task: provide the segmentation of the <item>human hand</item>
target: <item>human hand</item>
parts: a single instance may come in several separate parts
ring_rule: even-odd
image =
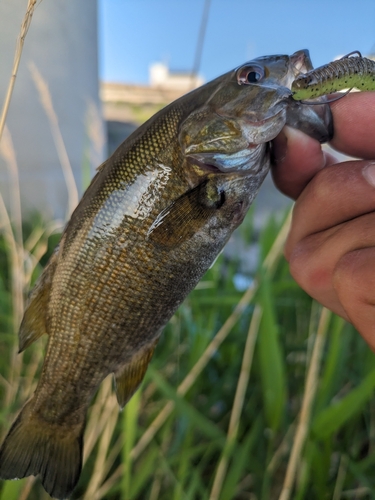
[[[362,159],[340,163],[331,155],[323,152],[319,143],[299,131],[286,127],[274,142],[275,163],[273,167],[274,184],[285,194],[297,200],[294,209],[291,229],[285,248],[285,256],[289,262],[292,275],[303,289],[322,304],[352,323],[375,352],[375,92],[365,93],[353,93],[331,104],[334,121],[334,137],[330,145],[338,151]]]

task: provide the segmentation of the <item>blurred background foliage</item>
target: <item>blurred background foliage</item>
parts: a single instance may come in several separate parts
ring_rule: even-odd
[[[373,473],[375,418],[373,395],[375,383],[375,358],[353,327],[324,310],[302,291],[290,276],[287,264],[281,255],[288,222],[271,219],[259,234],[253,227],[252,209],[236,237],[258,246],[260,258],[254,272],[243,274],[241,260],[223,253],[166,327],[142,386],[123,411],[119,412],[110,376],[104,381],[90,410],[85,437],[85,462],[80,482],[72,498],[93,499],[262,499],[285,498],[308,499],[373,498],[375,482]],[[12,310],[12,274],[10,249],[4,236],[0,238],[0,295],[1,313],[0,400],[9,403],[0,407],[0,424],[3,435],[21,406],[35,388],[44,355],[45,339],[40,340],[17,357],[17,337],[13,331]],[[24,241],[34,240],[33,252],[41,245],[46,249],[30,276],[35,280],[58,240],[58,233],[49,234],[41,217],[35,216],[23,225]],[[1,482],[0,500],[49,498],[36,479],[30,478],[21,481]]]

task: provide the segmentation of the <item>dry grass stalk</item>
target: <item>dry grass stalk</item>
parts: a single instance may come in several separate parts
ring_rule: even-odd
[[[370,498],[370,494],[374,493],[373,492],[370,488],[366,487],[358,487],[358,488],[350,490],[343,491],[341,497],[341,499],[350,499],[359,500],[360,498],[364,498],[368,499]]]
[[[117,440],[111,447],[110,452],[108,453],[106,461],[103,467],[102,474],[102,478],[103,478],[107,477],[116,460],[121,453],[123,448],[123,437],[124,436],[120,435]],[[95,494],[95,495],[92,499],[92,500],[96,500],[102,498],[97,496],[97,494]],[[117,409],[117,416],[118,414],[118,407]]]
[[[184,396],[192,386],[217,350],[221,344],[226,338],[241,316],[243,312],[252,300],[257,289],[257,285],[255,282],[244,294],[233,312],[228,318],[207,347],[200,358],[176,390],[179,396]],[[144,451],[175,408],[175,402],[169,401],[149,426],[131,452],[131,457],[134,461]],[[271,276],[281,255],[282,257],[284,244],[289,230],[291,218],[291,212],[290,212],[281,229],[263,264],[266,273]],[[98,491],[98,498],[104,497],[111,487],[116,483],[123,473],[122,463],[101,487]]]
[[[346,455],[342,454],[340,458],[340,462],[337,477],[334,491],[333,495],[332,500],[340,500],[342,497],[343,486],[344,486],[346,476],[348,467],[349,457]]]
[[[291,208],[278,234],[276,239],[267,255],[264,260],[263,265],[267,275],[272,275],[279,260],[279,259],[283,254],[283,250],[286,239],[290,228],[292,217],[293,208]]]
[[[102,383],[94,404],[91,409],[90,416],[85,432],[85,436],[84,443],[85,441],[83,460],[84,465],[93,449],[99,437],[105,426],[106,420],[111,411],[112,407],[109,403],[113,395],[112,392],[112,377],[108,376]],[[95,418],[91,418],[94,414]]]
[[[151,488],[149,500],[156,500],[159,498],[159,494],[161,489],[162,481],[162,476],[161,472],[157,471],[155,475]]]
[[[20,387],[19,395],[19,399],[23,402],[30,398],[30,397],[36,389],[37,383],[36,375],[39,368],[43,362],[43,358],[46,341],[46,338],[38,340],[40,343],[37,349],[34,349],[33,355],[29,363],[25,366],[25,370]]]
[[[48,240],[51,235],[59,231],[63,228],[64,224],[60,219],[46,224],[44,228],[40,228],[40,231],[36,230],[36,234],[32,233],[30,237],[24,244],[25,255],[24,269],[26,286],[30,285],[31,278],[37,266],[40,265],[40,260],[46,252],[48,248]]]
[[[34,484],[37,478],[34,476],[29,476],[25,481],[24,487],[23,488],[20,493],[19,498],[18,500],[27,500],[29,497],[29,495]]]
[[[9,129],[5,125],[3,133],[3,139],[0,145],[0,152],[4,159],[7,167],[9,177],[10,207],[10,216],[14,230],[14,234],[15,240],[19,248],[23,246],[22,225],[21,196],[20,195],[18,166],[17,163],[15,151]]]
[[[34,63],[30,63],[29,68],[36,87],[38,91],[41,102],[50,124],[51,131],[62,169],[68,193],[68,209],[67,217],[68,219],[76,206],[77,206],[79,199],[78,191],[69,158],[59,126],[57,116],[54,109],[50,92],[47,84],[38,70]]]
[[[0,142],[1,140],[7,115],[13,91],[24,44],[25,38],[29,28],[36,4],[36,0],[28,0],[28,3],[26,11],[21,27],[20,33],[18,37],[17,42],[14,61],[13,64],[12,73],[8,87],[7,92],[2,111],[0,119]]]
[[[229,450],[231,450],[237,439],[239,424],[243,407],[245,395],[249,380],[253,357],[255,344],[262,314],[262,308],[258,305],[256,305],[250,324],[246,341],[243,357],[240,375],[238,381],[232,410],[229,425],[226,442],[221,459],[217,468],[209,500],[218,500],[222,489],[222,485],[227,471]]]
[[[6,237],[8,241],[10,253],[10,257],[12,262],[11,268],[12,272],[12,293],[13,315],[14,326],[13,328],[15,335],[18,331],[19,326],[23,313],[23,294],[25,283],[23,260],[23,256],[24,252],[23,247],[22,224],[21,202],[20,197],[18,168],[14,149],[9,130],[5,126],[4,131],[3,140],[0,146],[0,152],[4,159],[8,170],[10,181],[10,218],[4,205],[2,208],[2,218],[6,227]]]
[[[300,461],[303,448],[308,432],[309,428],[312,408],[318,383],[321,356],[323,351],[329,321],[332,313],[323,307],[321,314],[314,346],[309,366],[302,403],[300,415],[292,448],[282,489],[279,500],[289,500],[293,489],[297,468]]]
[[[17,244],[10,220],[3,198],[0,193],[0,229],[3,233],[7,245],[10,265],[11,276],[12,298],[13,312],[12,316],[13,324],[13,331],[16,336],[20,322],[22,318],[23,310],[23,292],[24,284],[23,261],[23,247]],[[4,407],[8,407],[13,400],[18,390],[18,385],[14,382],[19,380],[22,364],[22,355],[18,355],[18,344],[15,343],[11,356],[10,369],[8,375],[8,380],[7,389],[3,403]]]
[[[269,463],[266,470],[268,475],[272,476],[276,470],[283,457],[288,454],[291,446],[290,444],[293,436],[295,432],[295,421],[289,427],[283,438],[283,439],[279,446],[276,450]]]
[[[95,494],[98,488],[102,482],[105,476],[104,475],[106,461],[110,447],[111,440],[113,435],[118,418],[118,406],[116,398],[113,395],[113,400],[116,400],[114,404],[108,405],[112,408],[107,418],[105,427],[101,435],[100,439],[93,472],[85,493],[83,500],[92,500],[96,497]]]
[[[23,243],[21,199],[19,185],[19,177],[15,151],[8,128],[4,126],[3,139],[0,145],[0,153],[4,158],[9,175],[10,181],[9,195],[10,199],[10,216],[1,197],[0,202],[0,227],[7,243],[12,280],[12,284],[13,332],[16,337],[22,319],[24,304],[24,291],[30,280],[33,271],[47,248],[47,239],[50,234],[57,229],[57,223],[53,222],[34,237],[31,242],[32,246],[25,247]],[[41,349],[35,355],[28,368],[27,377],[20,378],[23,356],[18,354],[18,345],[16,341],[13,349],[8,380],[8,387],[4,404],[9,405],[18,391],[21,401],[27,399],[35,386],[34,377],[42,358]],[[23,380],[22,384],[16,381]],[[43,233],[45,239],[41,240]]]
[[[92,99],[87,99],[87,107],[85,121],[87,134],[89,141],[88,158],[91,166],[97,167],[103,160],[102,154],[106,143],[106,140],[103,128],[103,122],[100,111],[96,103]]]

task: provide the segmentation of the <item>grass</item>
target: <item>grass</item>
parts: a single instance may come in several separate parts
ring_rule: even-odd
[[[82,478],[72,498],[93,499],[201,499],[216,500],[249,498],[270,499],[373,498],[375,487],[372,471],[375,460],[374,438],[375,409],[372,397],[375,384],[375,358],[351,325],[323,310],[294,283],[281,254],[286,230],[272,220],[257,238],[263,258],[254,274],[251,287],[243,293],[234,288],[234,280],[241,263],[222,255],[205,276],[201,284],[187,299],[166,328],[142,386],[123,412],[119,412],[110,377],[103,383],[90,410],[85,437],[85,460]],[[4,234],[0,240],[0,284],[1,324],[0,390],[1,400],[10,402],[0,408],[0,422],[3,435],[17,411],[34,389],[43,358],[44,341],[38,342],[25,352],[21,366],[14,354],[18,341],[13,331],[12,310],[11,247]],[[21,481],[0,483],[0,500],[48,498],[37,480],[29,478]],[[41,245],[50,253],[58,237],[39,219],[22,226],[25,247],[34,249]],[[252,216],[250,212],[241,231],[252,234]],[[47,258],[39,260],[32,274],[33,281]]]
[[[0,139],[1,139],[9,107],[11,100],[20,62],[24,44],[27,33],[31,23],[32,18],[36,5],[36,0],[28,0],[28,2],[25,15],[24,16],[19,35],[17,41],[11,76],[10,79],[0,118]]]

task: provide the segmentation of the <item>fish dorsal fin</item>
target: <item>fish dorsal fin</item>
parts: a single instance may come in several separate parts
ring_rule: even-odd
[[[58,249],[56,249],[44,270],[30,294],[24,315],[20,326],[19,335],[19,352],[23,351],[44,334],[48,333],[47,322],[48,305],[53,277],[55,271],[58,258]]]
[[[107,163],[107,160],[106,160],[100,164],[96,169],[97,172],[101,172],[104,168]]]
[[[135,354],[131,361],[122,367],[119,371],[115,373],[115,383],[117,399],[120,407],[123,408],[137,389],[143,379],[157,343],[158,339],[157,338],[154,342],[148,345],[140,351]]]
[[[207,180],[185,193],[173,202],[159,214],[149,229],[148,236],[150,240],[162,246],[171,247],[175,246],[196,234],[206,222],[215,210],[221,207],[225,200],[225,193],[218,190],[216,185]]]

